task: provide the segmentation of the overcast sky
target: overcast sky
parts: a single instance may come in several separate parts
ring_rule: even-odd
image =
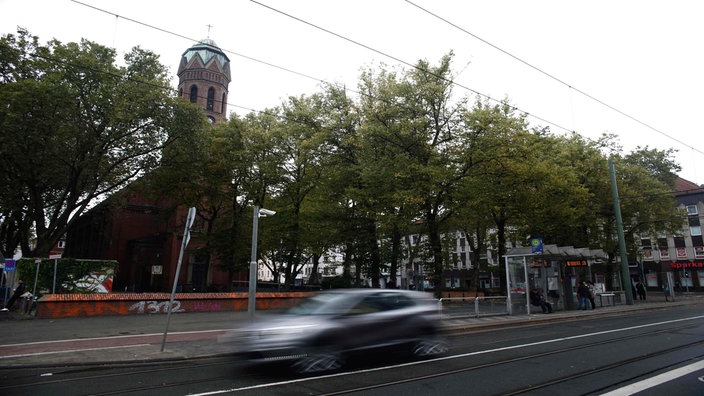
[[[530,123],[551,127],[552,133],[563,134],[573,131],[593,140],[606,132],[616,134],[627,152],[639,146],[679,150],[676,158],[683,170],[679,176],[704,185],[704,143],[701,108],[704,89],[704,2],[697,0],[593,0],[589,1],[539,0],[259,0],[213,0],[209,2],[169,0],[0,0],[0,34],[15,33],[18,26],[26,28],[44,43],[53,38],[67,43],[85,38],[119,50],[120,56],[136,45],[156,52],[175,78],[181,54],[198,40],[210,37],[227,53],[231,61],[232,81],[229,87],[230,112],[241,114],[276,106],[289,97],[320,91],[320,80],[356,88],[361,69],[383,64],[407,68],[421,58],[434,64],[451,50],[455,52],[456,95],[475,97],[477,93],[499,100],[506,98],[517,108],[535,116]]]

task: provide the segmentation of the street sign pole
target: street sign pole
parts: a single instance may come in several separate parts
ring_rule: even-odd
[[[5,289],[3,300],[4,304],[6,304],[8,297],[8,289],[7,284],[8,286],[7,272],[3,271],[3,277]]]
[[[190,207],[187,217],[179,256],[171,294],[168,307],[167,308],[167,317],[166,326],[163,335],[161,347],[161,352],[164,352],[172,308],[177,287],[183,256],[186,248],[190,239],[190,229],[194,221],[196,213],[196,207]]]
[[[35,280],[34,279],[33,291],[32,293],[33,297],[36,296],[36,290],[38,279],[38,274],[40,265],[42,261],[41,259],[36,259],[35,261],[36,265]]]
[[[49,255],[49,259],[53,259],[54,261],[54,268],[53,279],[52,294],[55,294],[56,281],[57,273],[57,264],[58,260],[63,255],[59,254],[52,254],[54,255]]]
[[[52,290],[52,294],[55,294],[56,281],[57,269],[57,259],[54,259],[54,268],[53,281]]]
[[[2,300],[6,302],[8,298],[11,287],[14,284],[16,268],[16,264],[15,260],[9,259],[3,259],[3,272],[5,291],[4,300]],[[12,282],[10,282],[7,275],[9,272],[13,273]],[[0,255],[1,257],[1,252]]]

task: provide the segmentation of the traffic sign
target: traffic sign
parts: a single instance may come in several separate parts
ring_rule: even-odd
[[[11,272],[15,271],[16,265],[16,261],[12,259],[5,259],[5,269],[4,267],[5,272]]]

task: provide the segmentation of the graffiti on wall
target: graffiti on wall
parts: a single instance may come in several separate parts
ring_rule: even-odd
[[[137,302],[129,307],[129,313],[144,314],[153,314],[168,313],[169,301],[146,300]],[[187,304],[190,308],[189,311],[198,312],[202,312],[219,311],[223,309],[220,303],[207,301],[200,301],[198,302],[191,302]],[[171,308],[171,313],[186,312],[180,301],[175,300]]]
[[[167,313],[170,301],[160,301],[150,300],[148,301],[139,301],[128,308],[130,313],[146,314],[150,314]],[[186,310],[181,308],[181,302],[176,300],[171,306],[171,313],[182,312]]]

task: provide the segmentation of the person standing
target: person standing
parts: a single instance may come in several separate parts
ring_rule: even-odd
[[[578,303],[578,310],[586,310],[588,301],[590,294],[589,288],[584,281],[581,281],[577,289]]]
[[[666,281],[664,285],[664,289],[665,301],[668,302],[669,302],[670,290],[668,281],[667,283]]]
[[[636,288],[639,299],[645,301],[646,299],[646,291],[644,286],[642,282],[640,281],[636,284]]]
[[[6,304],[2,311],[9,311],[12,307],[16,301],[18,299],[25,293],[26,289],[26,288],[23,281],[19,279],[18,284],[18,285],[10,299]]]
[[[596,293],[594,284],[590,281],[586,281],[587,286],[589,290],[588,299],[590,303],[592,311],[593,310],[595,309],[595,295]]]

